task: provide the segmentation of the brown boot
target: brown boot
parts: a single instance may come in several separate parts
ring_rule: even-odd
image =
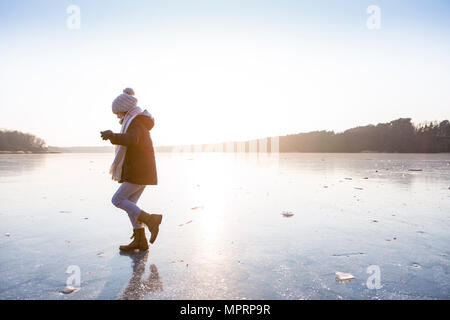
[[[147,225],[148,228],[151,233],[150,243],[153,244],[156,239],[157,236],[159,231],[159,226],[161,223],[162,219],[162,215],[158,214],[149,214],[142,210],[137,220]]]
[[[126,245],[121,245],[120,248],[121,251],[133,251],[137,249],[140,251],[144,251],[148,250],[148,245],[147,240],[145,234],[145,228],[138,228],[140,229],[135,229],[134,228],[132,237],[133,241],[130,244]]]

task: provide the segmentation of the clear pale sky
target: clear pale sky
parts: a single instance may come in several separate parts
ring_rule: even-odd
[[[414,122],[450,119],[450,1],[346,1],[264,1],[233,1],[102,1],[98,0],[48,1],[2,0],[0,6],[0,128],[20,130],[38,135],[53,146],[108,145],[99,138],[99,130],[120,131],[120,125],[111,111],[111,102],[126,87],[133,87],[142,108],[146,108],[154,115],[156,123],[152,135],[155,145],[213,142],[248,139],[325,129],[339,131],[355,126],[389,121],[401,117],[411,117]],[[377,5],[381,10],[381,30],[371,30],[365,25],[369,15],[366,10],[369,5]],[[73,31],[67,27],[68,5],[77,5],[81,10],[81,28]]]

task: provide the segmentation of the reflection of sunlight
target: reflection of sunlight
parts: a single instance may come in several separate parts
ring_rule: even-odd
[[[219,239],[223,224],[223,217],[225,213],[226,195],[227,191],[230,187],[230,176],[226,168],[227,164],[223,157],[219,158],[217,154],[205,154],[199,156],[198,167],[197,173],[200,182],[200,186],[195,194],[195,202],[205,208],[197,212],[198,216],[197,220],[199,224],[199,232],[201,239],[203,248],[209,250],[214,250]]]
[[[208,216],[202,217],[201,221],[200,222],[201,234],[202,238],[204,241],[205,246],[212,246],[217,243],[217,241],[219,234],[217,234],[221,231],[219,230],[220,222],[218,215],[211,212],[208,212]]]

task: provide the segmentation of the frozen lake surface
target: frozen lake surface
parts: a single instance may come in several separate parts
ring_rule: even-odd
[[[165,215],[156,244],[151,245],[147,254],[120,255],[118,246],[130,242],[131,228],[127,215],[110,203],[118,184],[110,179],[108,170],[112,154],[0,155],[0,299],[450,299],[450,154],[280,154],[277,158],[239,154],[156,154],[159,185],[146,188],[139,204],[146,211]],[[80,290],[70,294],[60,294],[68,278],[75,279],[79,270]],[[352,273],[354,280],[343,283],[337,282],[335,272]],[[380,289],[369,285],[379,278]],[[295,215],[286,218],[280,213],[289,211]]]

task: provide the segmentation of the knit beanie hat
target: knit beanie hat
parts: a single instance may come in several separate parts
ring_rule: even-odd
[[[112,112],[116,114],[122,112],[127,112],[132,108],[137,106],[137,100],[134,96],[134,90],[131,88],[126,88],[123,90],[123,94],[120,95],[113,101],[112,106]]]

